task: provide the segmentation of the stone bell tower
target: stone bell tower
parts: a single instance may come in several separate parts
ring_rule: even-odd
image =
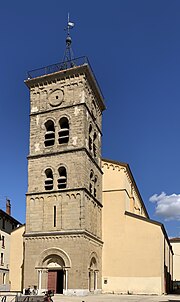
[[[83,57],[30,72],[28,78],[25,82],[30,91],[30,143],[28,161],[28,188],[26,206],[26,229],[24,237],[25,250],[24,273],[24,288],[31,286],[37,286],[39,293],[47,289],[51,289],[58,293],[82,295],[92,291],[101,291],[101,263],[102,251],[101,228],[102,194],[101,147],[101,130],[102,112],[105,108],[102,95],[87,58]]]

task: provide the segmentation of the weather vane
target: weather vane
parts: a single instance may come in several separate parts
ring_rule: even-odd
[[[71,45],[72,44],[72,40],[70,36],[70,31],[74,26],[75,25],[72,21],[71,23],[69,17],[69,12],[68,14],[68,18],[67,27],[63,30],[67,31],[66,43],[66,47],[63,60],[64,63],[70,61],[71,61],[75,58],[74,57]]]

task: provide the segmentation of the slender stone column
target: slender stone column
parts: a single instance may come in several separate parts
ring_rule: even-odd
[[[90,272],[90,291],[93,291],[94,289],[94,275],[92,269]]]
[[[68,271],[69,270],[65,269],[65,288],[66,292],[68,288]]]
[[[97,290],[97,285],[98,275],[98,271],[96,271],[98,270],[94,271],[94,290]]]
[[[42,270],[38,270],[38,291],[40,294],[42,287]]]

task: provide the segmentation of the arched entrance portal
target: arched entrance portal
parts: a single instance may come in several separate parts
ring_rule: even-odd
[[[54,255],[52,255],[48,257],[44,260],[47,262],[48,276],[47,289],[50,290],[54,291],[54,293],[63,294],[63,290],[65,289],[65,283],[64,276],[65,272],[64,270],[65,264],[62,258],[58,256]]]
[[[38,278],[39,280],[38,285],[38,289],[40,293],[43,288],[44,290],[44,285],[42,289],[42,278],[43,272],[46,272],[46,274],[45,289],[54,291],[54,293],[61,294],[63,294],[68,288],[68,269],[71,265],[70,260],[67,254],[62,250],[55,248],[51,248],[44,251],[40,254],[40,258],[36,267],[38,270]]]

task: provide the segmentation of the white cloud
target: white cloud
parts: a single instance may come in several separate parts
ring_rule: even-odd
[[[160,216],[167,221],[168,220],[180,220],[180,194],[165,195],[167,194],[163,192],[159,195],[155,194],[149,198],[149,201],[156,203],[156,207],[155,212],[158,216]]]

